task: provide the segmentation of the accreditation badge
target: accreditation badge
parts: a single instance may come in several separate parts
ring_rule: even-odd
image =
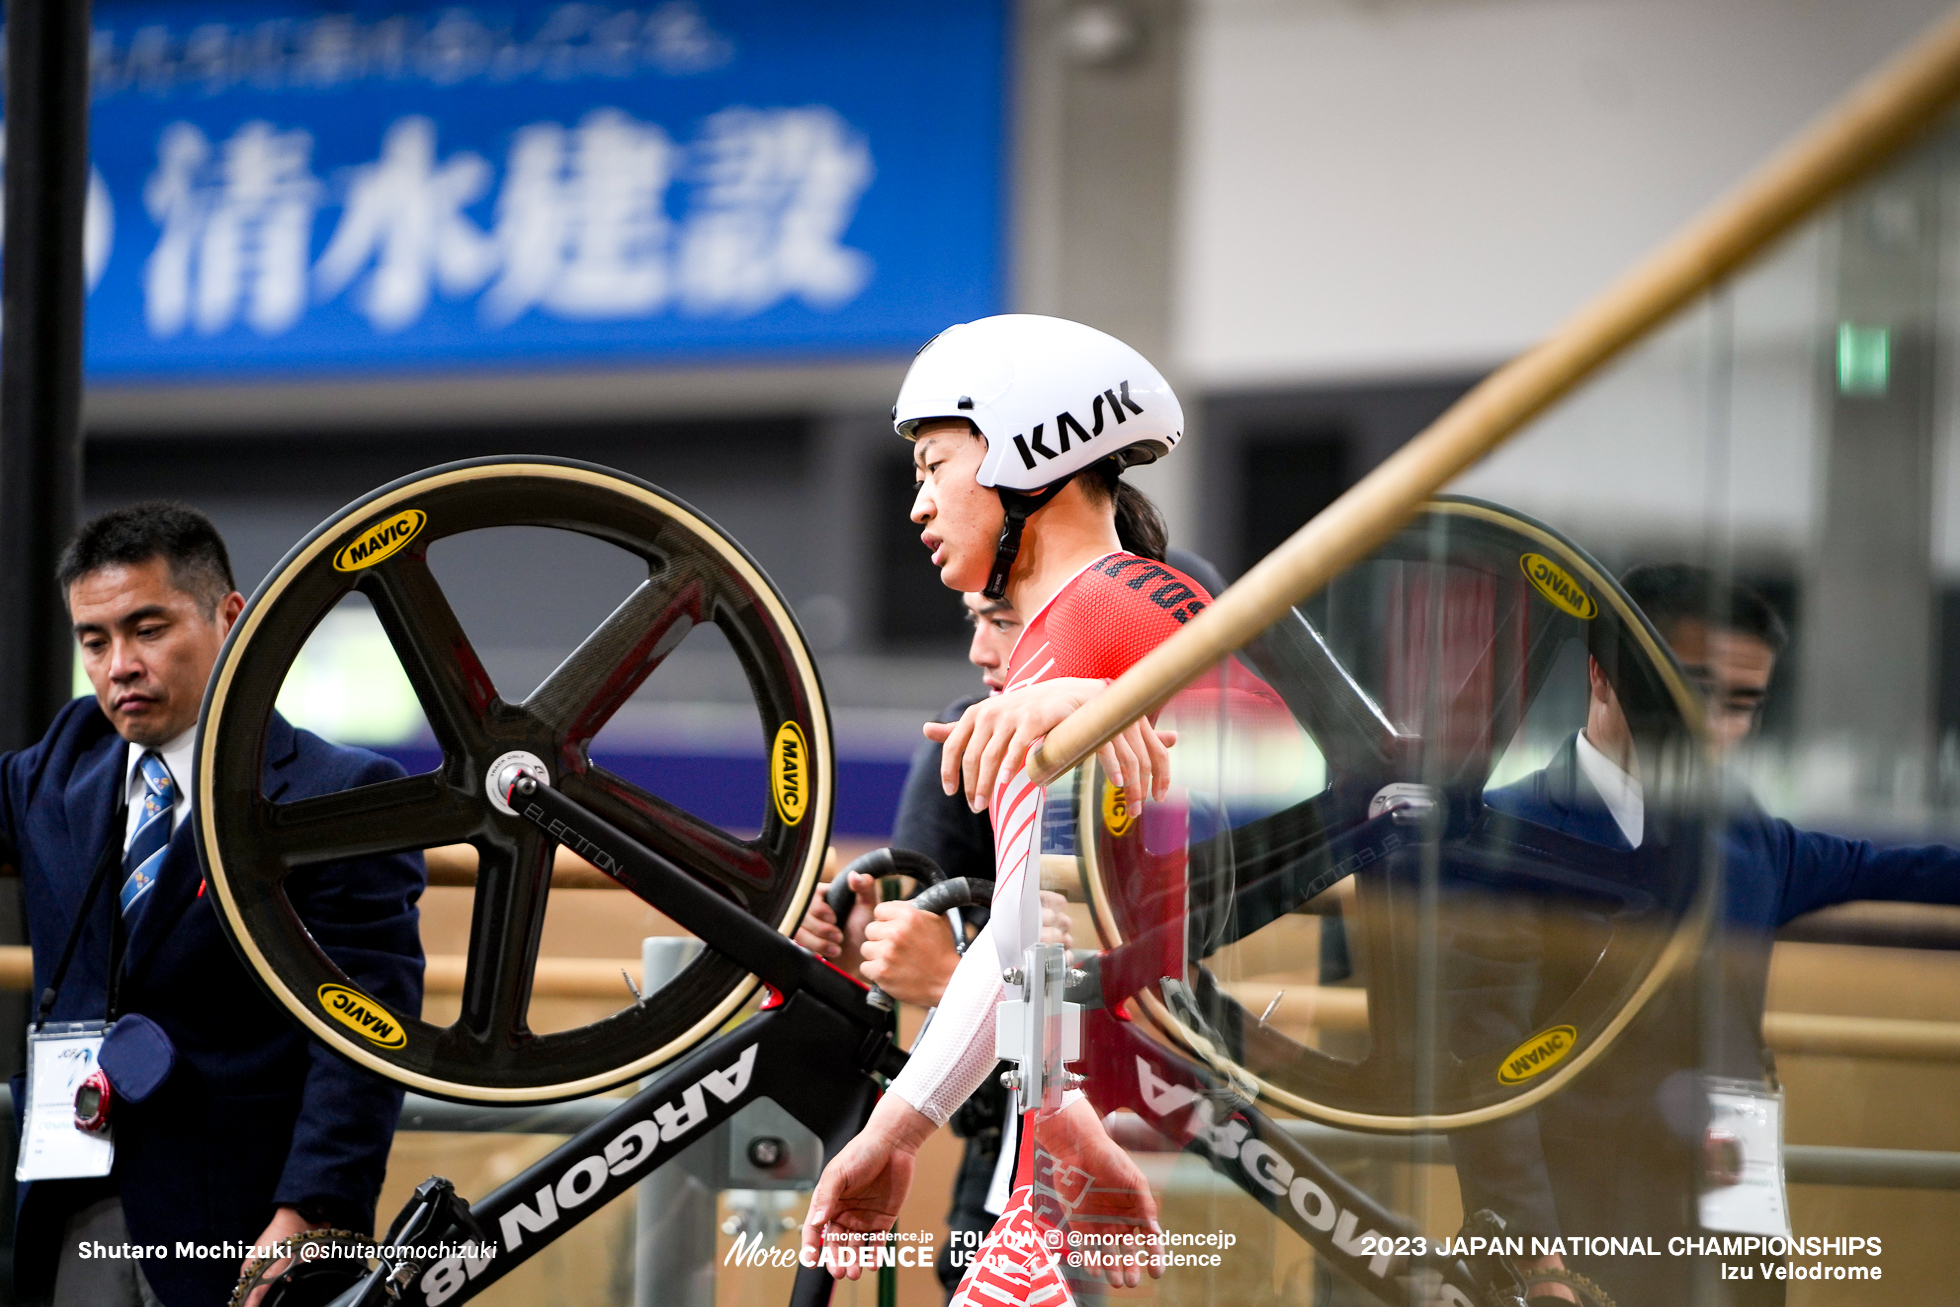
[[[16,1179],[20,1181],[99,1177],[109,1174],[114,1156],[113,1139],[108,1131],[86,1131],[76,1124],[76,1094],[96,1068],[105,1034],[103,1021],[43,1023],[28,1032],[25,1111]]]
[[[1710,1107],[1710,1121],[1705,1141],[1706,1174],[1699,1200],[1699,1218],[1702,1228],[1715,1232],[1788,1237],[1791,1233],[1782,1152],[1783,1096],[1759,1083],[1711,1078],[1705,1081]]]

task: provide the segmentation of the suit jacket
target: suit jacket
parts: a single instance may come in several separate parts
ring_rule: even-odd
[[[1722,919],[1710,934],[1713,965],[1698,972],[1715,984],[1678,983],[1662,994],[1606,1055],[1540,1109],[1452,1137],[1467,1211],[1489,1205],[1523,1234],[1666,1234],[1693,1229],[1700,1137],[1707,1120],[1701,1073],[1761,1080],[1766,1064],[1760,1033],[1773,932],[1796,916],[1837,903],[1863,899],[1960,903],[1960,850],[1942,846],[1883,848],[1867,841],[1796,829],[1739,793],[1726,808],[1722,841]],[[1491,810],[1616,850],[1629,847],[1600,795],[1577,764],[1576,739],[1568,739],[1546,768],[1484,797]],[[1674,1288],[1657,1284],[1642,1291],[1665,1294]]]
[[[164,1029],[178,1050],[171,1079],[141,1104],[117,1103],[113,1119],[117,1151],[110,1185],[120,1196],[134,1243],[251,1241],[283,1204],[317,1203],[335,1220],[369,1230],[403,1096],[401,1089],[331,1054],[301,1031],[261,988],[225,937],[198,863],[193,812],[179,824],[124,950],[118,999],[121,1011],[145,1015]],[[0,758],[0,855],[20,870],[37,994],[47,986],[107,842],[120,846],[126,746],[91,697],[72,701],[37,745]],[[304,869],[289,880],[289,898],[316,940],[355,982],[399,1011],[420,1012],[422,963],[416,902],[426,881],[420,854],[403,854]],[[400,765],[365,751],[332,745],[274,716],[268,735],[262,790],[270,802],[292,801],[398,777]],[[58,1181],[27,1184],[21,1194],[15,1272],[23,1294],[51,1284],[62,1224],[77,1206],[105,1192],[102,1182]],[[119,866],[92,908],[50,1019],[87,1020],[105,1017]],[[237,1274],[237,1258],[146,1260],[145,1274],[167,1307],[206,1307],[226,1300]]]

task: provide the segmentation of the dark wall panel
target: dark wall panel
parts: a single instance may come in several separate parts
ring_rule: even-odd
[[[307,531],[354,499],[396,478],[449,461],[495,454],[547,454],[599,463],[644,479],[683,499],[736,538],[795,602],[817,583],[807,543],[810,532],[824,528],[807,492],[808,424],[794,420],[677,424],[485,429],[456,432],[405,431],[206,438],[186,434],[90,442],[85,457],[85,509],[89,514],[151,496],[180,499],[208,512],[227,538],[240,586],[248,592]],[[578,565],[577,551],[542,549],[496,567],[468,566],[454,579],[458,607],[499,613],[495,644],[523,647],[555,644],[566,621],[585,616],[584,590],[599,582]]]
[[[1204,474],[1198,542],[1173,542],[1197,547],[1235,578],[1398,447],[1425,428],[1479,378],[1467,375],[1389,382],[1214,393],[1202,399]]]

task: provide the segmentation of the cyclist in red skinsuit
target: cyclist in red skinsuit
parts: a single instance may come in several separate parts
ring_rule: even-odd
[[[1120,552],[1101,558],[1078,574],[1026,625],[1010,660],[1007,690],[1060,676],[1114,679],[1209,604],[1211,597],[1199,583],[1163,563]]]
[[[1182,414],[1161,375],[1135,351],[1098,331],[1056,319],[1011,315],[951,328],[920,351],[894,409],[895,426],[914,443],[921,489],[912,514],[948,588],[1005,596],[1031,618],[1015,649],[1007,692],[972,708],[957,725],[927,729],[946,744],[948,793],[961,774],[976,809],[989,800],[998,861],[990,941],[974,941],[944,994],[937,1017],[863,1132],[826,1167],[807,1216],[803,1242],[814,1254],[826,1238],[889,1229],[909,1187],[915,1150],[994,1066],[994,1009],[1003,992],[1003,972],[1035,938],[1028,925],[1044,793],[1027,779],[1025,759],[1032,741],[1200,611],[1210,598],[1199,585],[1173,570],[1119,550],[1114,525],[1117,499],[1137,492],[1116,480],[1123,467],[1163,456],[1182,438]],[[989,1301],[1063,1302],[1069,1297],[1054,1255],[1013,1237],[1053,1232],[1066,1209],[1094,1202],[1099,1217],[1155,1230],[1155,1203],[1143,1178],[1078,1092],[1034,1121],[1043,1163],[1025,1157],[1020,1191],[955,1301],[976,1293]],[[1168,783],[1166,744],[1147,723],[1135,723],[1102,751],[1111,780],[1138,796],[1163,797]],[[1110,1282],[1134,1286],[1140,1276],[1134,1267],[1109,1269]]]

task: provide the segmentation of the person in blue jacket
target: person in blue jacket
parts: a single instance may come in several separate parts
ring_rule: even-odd
[[[1939,846],[1889,848],[1797,827],[1766,814],[1739,785],[1729,783],[1721,842],[1721,902],[1708,965],[1655,1002],[1597,1063],[1534,1111],[1451,1137],[1466,1213],[1487,1207],[1504,1217],[1513,1233],[1549,1236],[1653,1235],[1663,1251],[1666,1237],[1697,1232],[1697,1192],[1713,1181],[1704,1075],[1775,1085],[1774,1065],[1760,1034],[1771,949],[1776,929],[1806,913],[1854,899],[1960,903],[1960,850]],[[1721,583],[1703,568],[1670,564],[1634,567],[1621,582],[1706,698],[1708,725],[1717,761],[1756,729],[1777,659],[1788,643],[1784,624],[1765,599],[1745,585]],[[1587,726],[1567,739],[1546,768],[1484,796],[1493,811],[1610,848],[1630,851],[1643,843],[1645,811],[1632,737],[1609,678],[1592,662]],[[1687,1302],[1691,1280],[1710,1273],[1664,1252],[1658,1257],[1566,1258],[1567,1264],[1597,1279],[1623,1303]],[[1782,1280],[1713,1281],[1731,1302],[1780,1303]]]
[[[226,939],[200,870],[189,800],[195,733],[203,692],[226,633],[242,609],[223,542],[207,518],[181,505],[151,502],[111,512],[85,524],[63,554],[58,573],[94,695],[69,702],[38,744],[0,758],[0,859],[20,874],[38,996],[45,992],[72,931],[76,948],[48,1016],[55,1021],[105,1020],[135,1013],[157,1024],[176,1051],[170,1077],[142,1101],[113,1103],[114,1167],[107,1178],[32,1181],[20,1193],[14,1268],[17,1294],[72,1305],[206,1307],[228,1301],[242,1264],[237,1249],[325,1226],[370,1232],[403,1091],[312,1043],[261,990]],[[287,884],[293,907],[330,956],[360,986],[397,1010],[420,1012],[423,968],[416,903],[426,879],[419,853],[297,869]],[[388,780],[404,774],[394,761],[329,743],[274,716],[263,766],[264,798],[277,804]],[[104,1258],[94,1247],[148,1246],[152,1256]],[[85,890],[99,868],[107,880],[78,926]],[[180,1241],[202,1246],[206,1255],[178,1256]]]

